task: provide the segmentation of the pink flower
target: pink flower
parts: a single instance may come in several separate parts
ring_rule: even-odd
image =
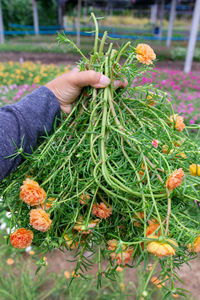
[[[157,142],[154,138],[152,142],[153,147],[158,148],[158,140]]]

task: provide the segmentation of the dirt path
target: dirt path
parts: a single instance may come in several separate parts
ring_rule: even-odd
[[[66,54],[68,55],[63,54],[51,53],[45,53],[13,52],[0,52],[0,62],[16,61],[16,62],[20,60],[21,58],[25,61],[31,61],[35,62],[39,61],[46,64],[52,63],[57,64],[73,65],[81,58],[78,56],[76,56],[72,54]],[[158,61],[156,64],[157,68],[158,67],[183,70],[184,64],[184,62],[176,61]],[[200,71],[200,63],[198,62],[194,62],[192,68],[193,71]]]

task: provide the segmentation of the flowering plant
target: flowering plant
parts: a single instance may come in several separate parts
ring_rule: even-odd
[[[75,250],[74,257],[78,257],[75,275],[81,274],[91,266],[91,260],[86,257],[85,252],[90,251],[97,255],[96,259],[99,265],[98,276],[99,282],[102,275],[109,277],[115,276],[117,267],[133,264],[136,268],[143,259],[146,268],[150,258],[156,257],[151,271],[144,286],[143,295],[158,262],[161,266],[161,279],[167,276],[170,288],[166,293],[182,293],[181,289],[175,289],[175,282],[177,278],[176,269],[191,258],[196,248],[196,238],[200,232],[200,227],[198,219],[200,214],[193,201],[200,202],[199,186],[200,178],[189,173],[189,165],[199,163],[199,145],[188,136],[183,119],[174,114],[173,107],[166,94],[151,84],[132,86],[133,79],[142,77],[150,67],[156,55],[149,46],[144,44],[135,47],[129,42],[116,50],[111,42],[105,52],[104,49],[107,33],[105,32],[99,46],[98,26],[96,18],[92,15],[96,28],[94,50],[89,59],[63,34],[59,34],[59,43],[71,43],[83,57],[78,64],[80,71],[91,69],[102,73],[111,78],[111,83],[107,88],[98,90],[90,87],[85,88],[69,115],[63,119],[53,135],[46,137],[43,142],[31,156],[19,149],[16,155],[22,154],[27,160],[1,184],[1,195],[12,213],[11,226],[16,228],[18,240],[27,240],[19,237],[19,228],[25,228],[33,233],[33,243],[45,253],[55,248]],[[113,89],[113,80],[128,79],[128,86],[124,89]],[[108,263],[104,269],[101,262],[107,257]],[[122,56],[126,60],[121,64]],[[191,246],[195,239],[195,248]],[[16,242],[15,247],[22,246]]]

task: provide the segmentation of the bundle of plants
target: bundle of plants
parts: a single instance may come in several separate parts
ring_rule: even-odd
[[[181,265],[195,257],[195,253],[200,251],[200,215],[198,205],[200,201],[199,186],[200,182],[199,145],[196,141],[190,138],[182,117],[174,113],[172,104],[166,93],[155,88],[153,84],[140,85],[139,79],[151,68],[156,57],[154,51],[146,44],[133,45],[129,42],[117,49],[110,43],[106,43],[107,32],[99,41],[97,20],[91,14],[96,27],[93,53],[87,59],[83,54],[64,34],[58,37],[59,42],[73,45],[82,56],[78,64],[79,70],[94,70],[108,76],[112,81],[106,89],[85,88],[76,103],[70,114],[62,119],[60,124],[51,136],[46,136],[33,154],[27,155],[21,147],[15,155],[24,155],[25,160],[14,173],[2,181],[1,190],[4,205],[8,207],[12,215],[10,241],[14,248],[24,248],[32,244],[38,247],[43,254],[56,248],[72,250],[77,266],[74,274],[84,276],[84,271],[91,267],[93,257],[98,263],[98,278],[105,276],[112,278],[120,267],[131,266],[137,267],[144,260],[144,269],[153,260],[153,266],[144,286],[144,292],[159,262],[161,269],[159,280],[168,281],[168,294],[175,293],[175,281],[178,277],[177,271]],[[113,81],[126,79],[129,83],[125,88],[113,88]],[[184,292],[179,288],[178,293]],[[88,250],[91,254],[88,258]]]

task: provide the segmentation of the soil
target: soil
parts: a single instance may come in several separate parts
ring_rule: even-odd
[[[0,62],[17,61],[21,59],[25,61],[31,61],[45,63],[49,63],[70,65],[74,65],[78,61],[80,57],[69,54],[68,55],[52,53],[39,53],[17,52],[0,52]],[[200,300],[200,259],[198,258],[194,261],[193,261],[188,265],[185,264],[179,271],[178,274],[183,281],[184,281],[184,285],[180,286],[190,291],[191,291],[191,299]],[[55,251],[52,257],[48,256],[48,266],[49,272],[61,273],[65,271],[73,271],[75,264],[66,260],[73,260],[73,256],[69,253],[65,254],[59,251]],[[183,70],[184,62],[165,61],[161,61],[157,63],[158,67]],[[126,272],[125,279],[126,282],[130,281],[137,282],[136,269],[126,268]],[[200,63],[194,62],[192,68],[193,71],[200,71]],[[89,273],[96,274],[97,269],[95,266]]]
[[[71,54],[66,54],[68,55],[63,54],[51,53],[44,53],[22,52],[0,52],[0,62],[14,61],[19,62],[19,60],[23,59],[25,61],[31,61],[36,62],[40,61],[41,63],[48,64],[50,63],[57,64],[74,65],[80,58],[81,57]],[[184,65],[184,61],[172,61],[168,60],[170,61],[158,61],[156,64],[157,67],[173,69],[179,70],[183,70]],[[194,62],[192,66],[192,70],[195,71],[200,71],[200,63],[198,62]]]
[[[189,295],[191,300],[200,300],[200,261],[199,256],[195,261],[191,261],[189,265],[184,264],[177,274],[180,279],[184,281],[184,284],[180,284],[177,281],[176,287],[183,288],[191,292]],[[47,256],[48,264],[48,272],[54,272],[60,274],[64,273],[65,270],[71,272],[75,267],[75,263],[70,262],[73,258],[72,253],[66,251],[65,254],[57,249],[52,256]],[[125,284],[126,286],[130,280],[137,286],[137,278],[136,269],[125,267]],[[92,269],[88,273],[96,275],[98,269],[98,265],[94,265]],[[129,297],[126,299],[135,300],[135,297]],[[153,300],[162,300],[160,299],[150,299]],[[105,265],[106,267],[106,260]],[[182,299],[184,298],[179,298]]]

